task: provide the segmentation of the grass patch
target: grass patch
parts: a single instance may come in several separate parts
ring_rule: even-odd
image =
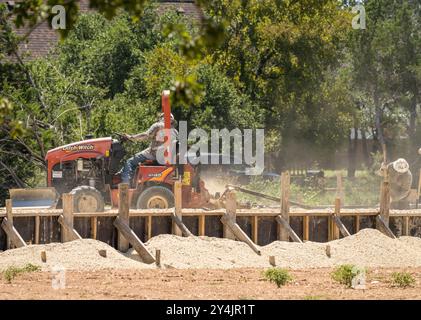
[[[22,267],[18,267],[12,266],[7,268],[3,273],[4,279],[9,283],[18,275],[22,273],[27,273],[31,272],[40,271],[41,267],[29,263]]]
[[[338,266],[332,273],[331,275],[332,279],[348,287],[352,287],[352,281],[354,277],[363,272],[365,272],[365,270],[351,264],[346,264],[344,265]]]
[[[415,284],[415,280],[413,276],[410,273],[406,272],[394,272],[391,277],[391,280],[392,286],[396,287],[405,288],[413,286]]]
[[[344,205],[360,205],[373,206],[378,203],[380,181],[380,177],[376,175],[370,170],[361,170],[356,172],[356,177],[353,179],[346,178],[346,171],[340,171],[343,177],[344,199]],[[291,192],[290,196],[291,200],[306,204],[311,206],[324,205],[333,205],[337,194],[333,191],[325,191],[319,186],[314,185],[305,179],[302,182],[299,178],[291,180]],[[252,177],[249,182],[241,185],[247,189],[278,197],[280,192],[280,183],[278,179],[270,180],[266,180],[258,176]],[[242,193],[238,193],[238,200],[245,202],[249,202],[253,204],[259,204],[273,206],[278,204],[272,201]],[[332,189],[336,188],[336,171],[325,170],[324,188]],[[242,184],[239,182],[226,180],[226,183]]]
[[[284,285],[291,281],[293,279],[288,270],[280,268],[272,268],[265,271],[264,274],[265,279],[271,282],[274,282],[277,286],[279,288]]]

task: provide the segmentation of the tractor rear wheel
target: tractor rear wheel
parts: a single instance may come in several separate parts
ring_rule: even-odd
[[[138,198],[136,207],[139,209],[165,209],[169,208],[174,207],[174,196],[172,191],[165,187],[159,186],[151,186],[142,192]]]
[[[95,188],[88,186],[80,186],[73,189],[70,193],[74,198],[74,212],[104,212],[104,201],[103,197],[99,191]]]

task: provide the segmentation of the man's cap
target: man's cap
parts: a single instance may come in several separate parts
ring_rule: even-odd
[[[392,165],[394,170],[399,173],[406,173],[409,169],[409,165],[408,163],[405,159],[401,158],[400,158],[395,161],[394,161]]]
[[[170,117],[171,121],[174,121],[175,119],[173,114],[171,112]],[[159,117],[159,119],[164,119],[164,115],[166,114],[162,113],[161,113]]]

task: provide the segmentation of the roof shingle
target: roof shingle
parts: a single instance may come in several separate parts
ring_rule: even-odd
[[[57,44],[59,38],[58,34],[54,29],[50,28],[47,21],[46,21],[35,28],[24,42],[19,45],[19,52],[24,55],[26,59],[32,59],[44,56]],[[177,10],[181,12],[195,20],[200,20],[201,16],[201,10],[191,1],[176,1],[161,1],[158,11],[161,13],[171,10]],[[79,0],[79,9],[82,14],[93,10],[89,8],[89,0]],[[17,34],[22,36],[29,32],[29,28],[24,27],[16,30]],[[14,1],[0,0],[0,3],[12,2]]]

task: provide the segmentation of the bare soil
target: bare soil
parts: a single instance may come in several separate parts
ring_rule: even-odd
[[[391,269],[392,268],[370,269],[367,275],[367,284],[365,290],[356,290],[347,288],[331,279],[331,268],[320,268],[316,269],[291,270],[294,281],[278,289],[275,284],[266,281],[262,275],[263,269],[147,269],[121,270],[81,271],[67,271],[66,276],[66,285],[64,289],[52,289],[52,274],[46,271],[20,274],[9,283],[2,277],[0,281],[0,300],[7,299],[238,299],[242,300],[249,299],[421,299],[421,268]],[[392,287],[390,282],[391,274],[396,271],[408,271],[415,277],[416,283],[413,287],[403,288]]]

